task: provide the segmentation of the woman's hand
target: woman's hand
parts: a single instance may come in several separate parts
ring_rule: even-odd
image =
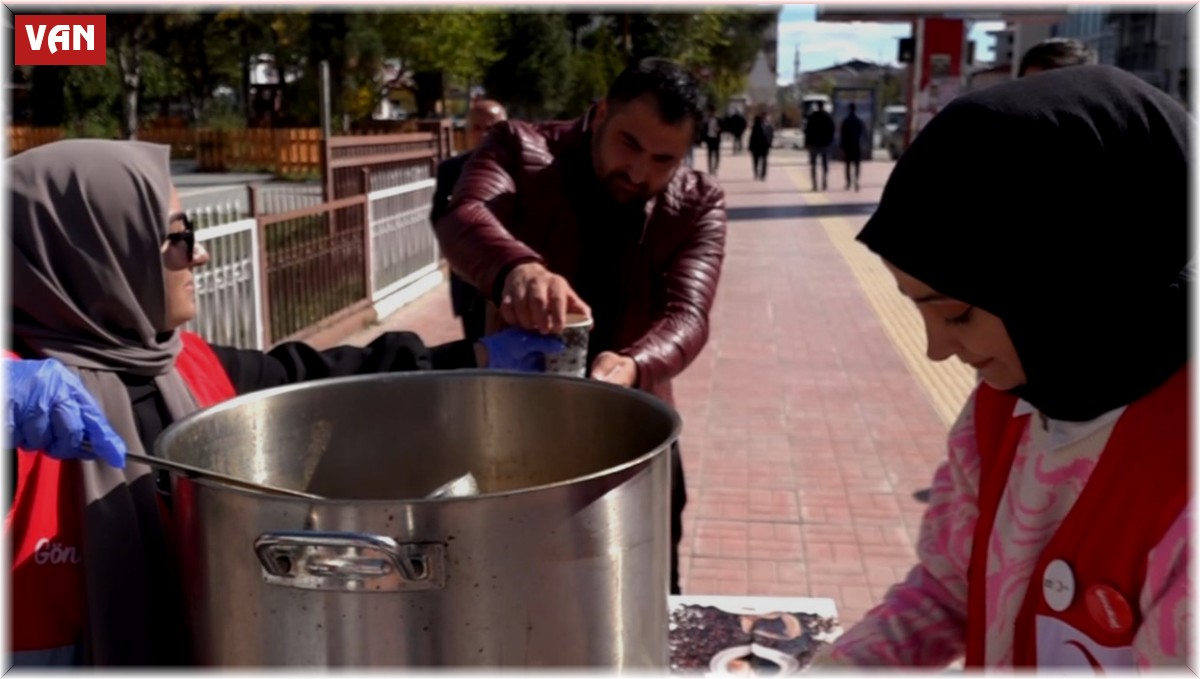
[[[6,365],[8,383],[7,428],[10,445],[28,451],[41,451],[53,458],[61,460],[81,459],[90,460],[99,459],[118,469],[125,466],[126,445],[109,425],[99,406],[77,376],[55,359],[36,360],[8,359]]]
[[[479,367],[501,370],[510,370],[526,372],[543,372],[545,368],[545,355],[559,352],[566,349],[562,339],[556,336],[544,335],[515,328],[509,328],[496,334],[484,337],[476,344],[476,354]]]

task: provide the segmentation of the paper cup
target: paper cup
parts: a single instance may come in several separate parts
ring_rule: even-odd
[[[561,336],[566,346],[563,351],[545,355],[545,372],[549,374],[569,375],[582,378],[586,376],[587,371],[588,345],[589,335],[594,323],[591,318],[578,314],[568,314],[565,326]]]

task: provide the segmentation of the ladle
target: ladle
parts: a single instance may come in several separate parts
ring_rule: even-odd
[[[326,500],[322,496],[291,489],[249,481],[217,472],[162,458],[131,452],[126,453],[126,458],[140,462],[149,466],[182,474],[191,477],[205,479],[255,492],[263,492],[310,500]],[[424,499],[441,499],[477,495],[480,491],[472,473],[467,473],[439,487],[427,495]],[[86,440],[81,447],[86,451],[91,451],[91,443]]]

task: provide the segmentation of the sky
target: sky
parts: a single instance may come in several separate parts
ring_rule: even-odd
[[[910,24],[815,22],[816,5],[805,5],[785,5],[780,15],[777,71],[781,85],[793,82],[793,68],[796,45],[800,46],[801,71],[815,70],[855,58],[878,62],[895,63],[898,47],[898,38],[910,36]],[[1004,27],[1003,22],[979,22],[973,25],[969,39],[977,41],[976,60],[989,62],[993,55],[993,39],[985,33]]]

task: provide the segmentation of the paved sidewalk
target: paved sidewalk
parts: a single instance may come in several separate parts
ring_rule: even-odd
[[[844,624],[853,623],[915,563],[914,544],[924,506],[913,494],[926,488],[944,452],[945,431],[973,378],[959,366],[933,365],[922,358],[923,340],[916,312],[902,300],[877,260],[852,240],[878,199],[891,163],[864,163],[861,192],[844,192],[841,163],[830,166],[830,192],[809,193],[807,163],[800,152],[775,151],[768,182],[752,181],[749,155],[722,154],[720,180],[727,191],[730,222],[726,260],[707,348],[677,382],[676,395],[684,423],[683,449],[689,496],[683,548],[685,593],[817,596],[835,598]],[[432,344],[461,336],[444,284],[356,340],[365,341],[382,329],[414,329]]]

